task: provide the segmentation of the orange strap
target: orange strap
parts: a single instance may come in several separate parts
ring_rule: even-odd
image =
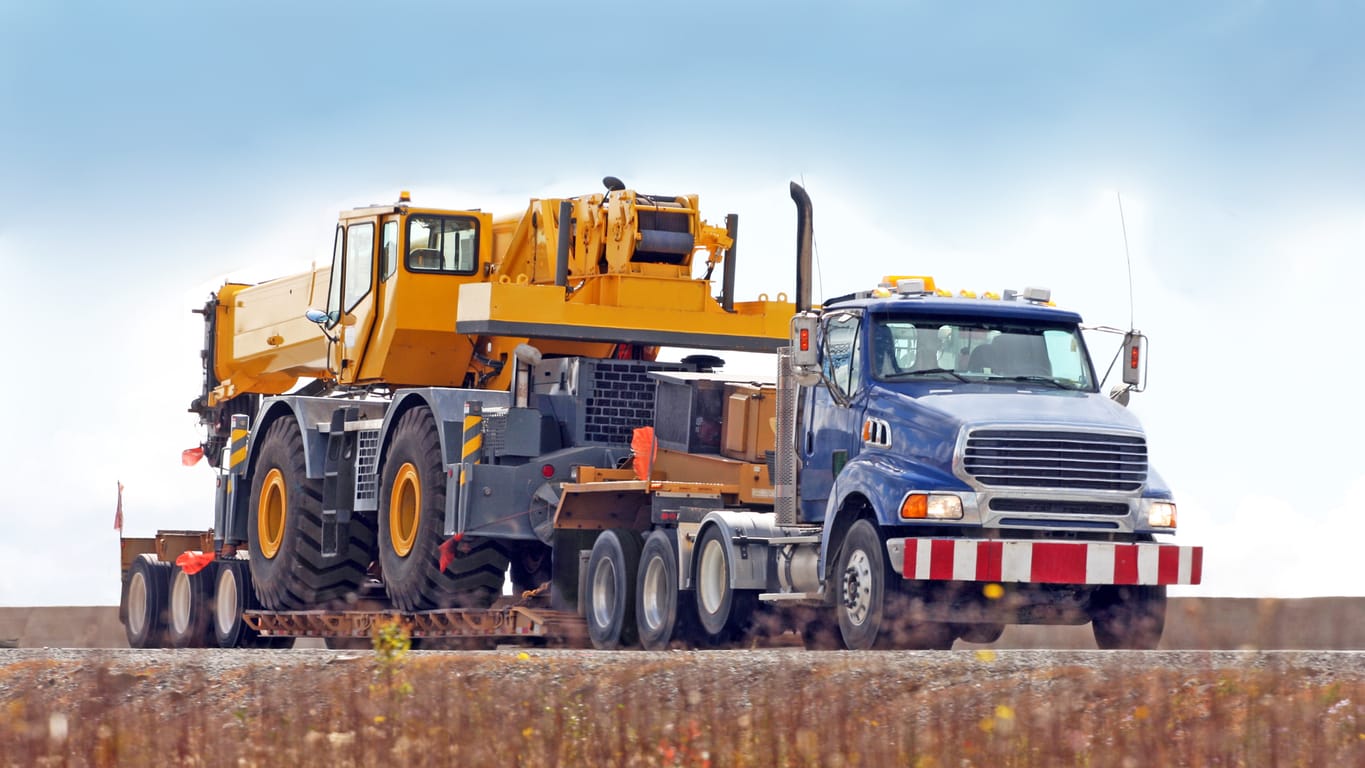
[[[215,553],[209,552],[185,551],[176,558],[175,563],[180,568],[188,575],[193,575],[202,570],[215,560]]]

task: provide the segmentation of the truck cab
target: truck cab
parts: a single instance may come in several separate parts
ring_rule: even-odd
[[[1094,620],[1101,647],[1154,646],[1162,631],[1166,584],[1199,582],[1198,548],[1159,547],[1155,537],[1176,532],[1176,508],[1171,491],[1148,463],[1146,437],[1135,415],[1102,391],[1076,313],[1054,307],[1046,290],[956,296],[937,289],[931,278],[891,278],[876,290],[826,301],[814,329],[819,362],[798,390],[795,445],[799,464],[798,523],[822,525],[821,558],[828,597],[839,607],[858,602],[873,568],[885,568],[885,599],[911,600],[915,609],[898,611],[941,633],[930,647],[953,637],[991,640],[1005,623],[1081,623]],[[849,568],[850,534],[861,520],[865,540],[875,533],[877,556]],[[838,610],[842,623],[859,611]]]
[[[826,304],[821,325],[823,383],[804,390],[799,409],[803,520],[817,522],[855,503],[870,506],[883,526],[958,535],[965,529],[990,529],[1004,534],[1125,541],[1175,530],[1172,492],[1148,465],[1145,434],[1133,413],[1102,393],[1075,313],[1050,306],[1046,299],[1029,301],[940,296],[922,288],[880,297],[851,297]]]

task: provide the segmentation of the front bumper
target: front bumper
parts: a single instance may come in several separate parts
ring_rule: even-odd
[[[1192,585],[1202,583],[1203,548],[1150,543],[1122,544],[1109,543],[931,538],[894,538],[887,541],[888,560],[896,573],[909,580],[1098,585]]]

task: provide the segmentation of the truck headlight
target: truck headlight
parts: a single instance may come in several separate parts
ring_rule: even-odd
[[[900,508],[900,518],[905,519],[943,519],[948,520],[961,519],[963,515],[963,507],[961,498],[951,494],[936,494],[910,493],[904,499]]]
[[[1170,502],[1156,501],[1150,503],[1147,516],[1148,527],[1175,528],[1177,523],[1176,505]]]

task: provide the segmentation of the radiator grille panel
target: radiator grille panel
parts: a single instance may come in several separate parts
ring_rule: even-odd
[[[1137,490],[1145,484],[1147,471],[1147,452],[1145,438],[1141,436],[1069,431],[1037,430],[980,429],[969,432],[962,466],[970,476],[985,486],[1127,491]]]
[[[379,440],[379,430],[360,430],[357,439],[356,482],[355,502],[371,502],[371,506],[357,503],[356,507],[360,509],[374,509],[373,503],[377,501],[378,476],[377,471]]]

